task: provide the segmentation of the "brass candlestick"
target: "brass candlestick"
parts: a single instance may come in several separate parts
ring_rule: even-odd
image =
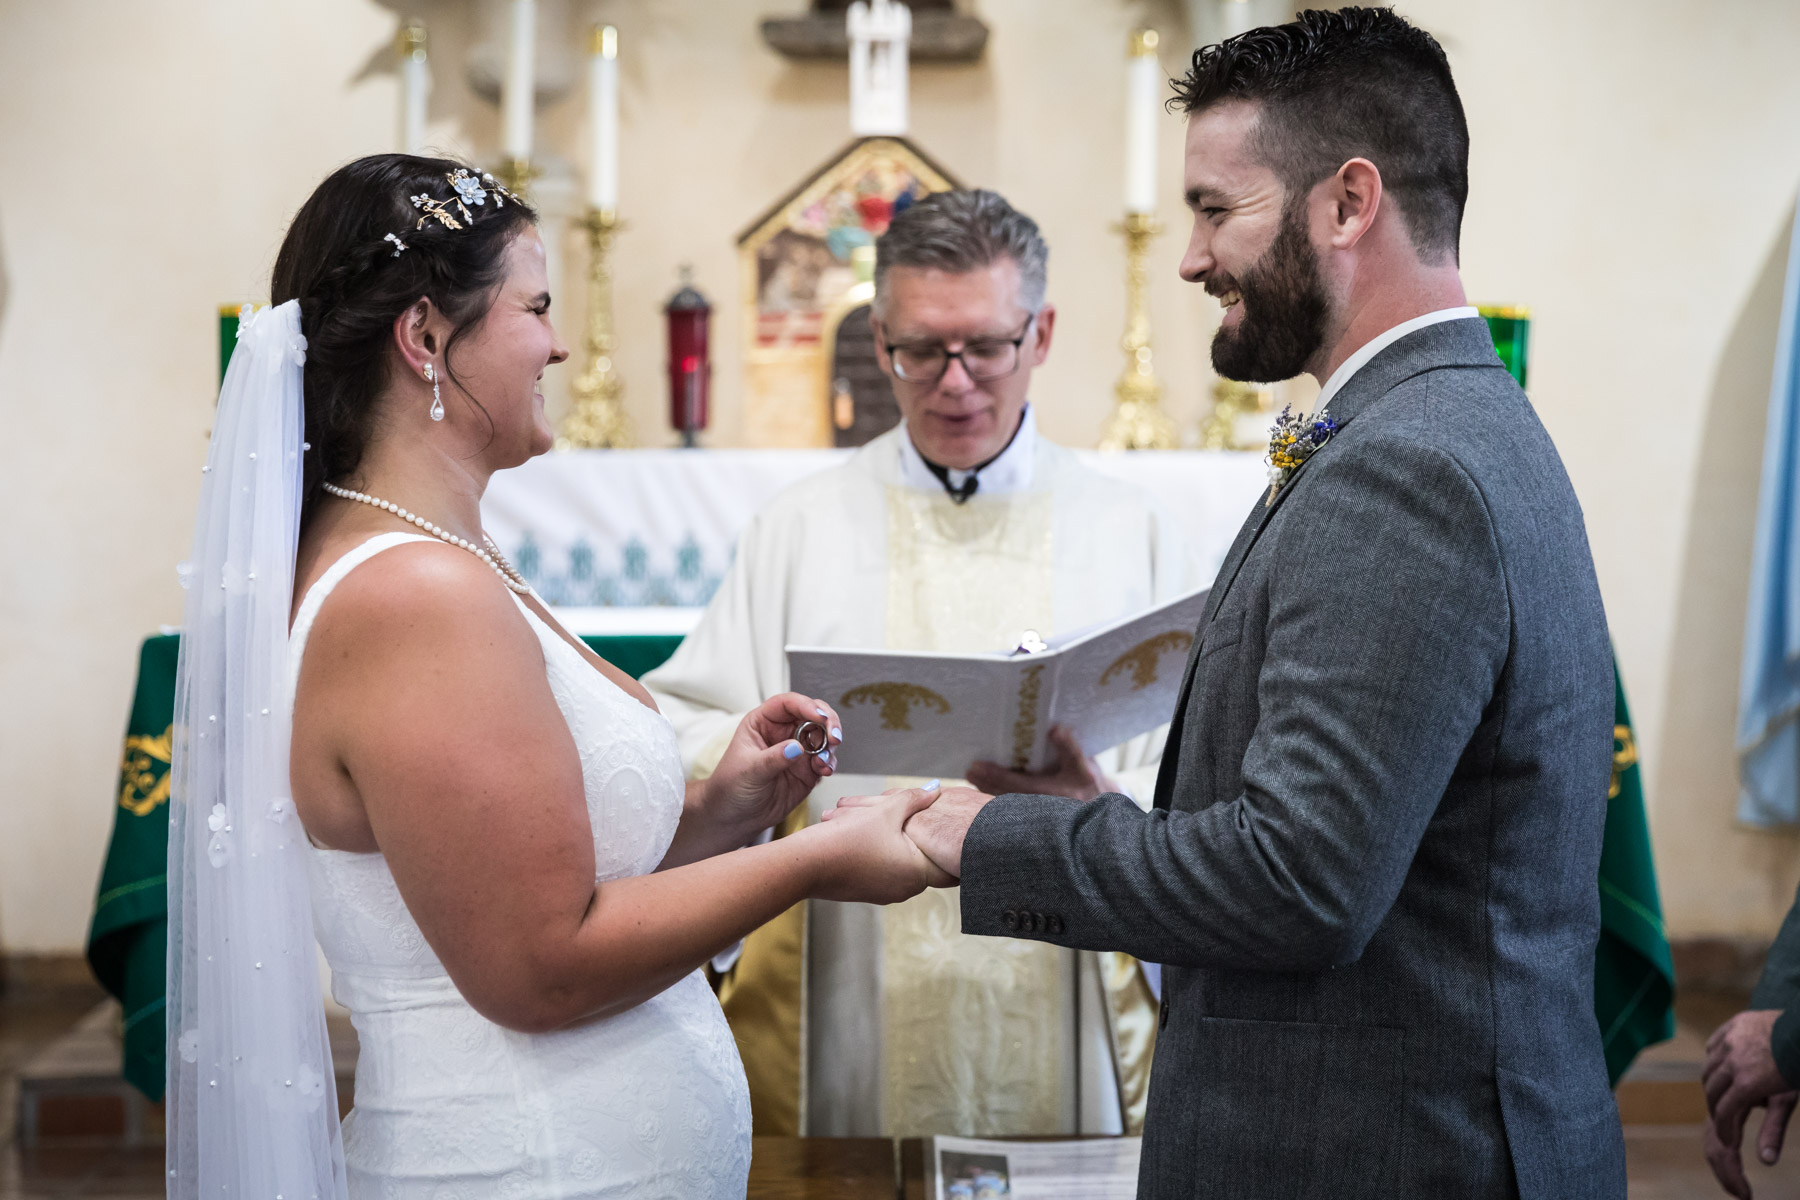
[[[556,442],[558,449],[626,448],[634,442],[631,423],[622,406],[622,385],[613,362],[614,336],[611,269],[608,261],[611,239],[623,226],[612,210],[590,209],[584,223],[589,235],[588,306],[585,340],[586,366],[571,388],[575,400]]]
[[[1154,373],[1148,305],[1147,255],[1150,241],[1161,229],[1161,224],[1150,214],[1128,213],[1120,228],[1126,242],[1126,329],[1121,343],[1127,358],[1126,367],[1115,386],[1116,405],[1101,434],[1100,449],[1174,449],[1178,443],[1175,423],[1160,407],[1161,387]]]
[[[1219,378],[1213,389],[1214,404],[1210,414],[1200,427],[1200,448],[1208,450],[1240,450],[1261,448],[1265,443],[1260,439],[1246,444],[1238,438],[1237,429],[1240,418],[1257,413],[1270,414],[1273,410],[1273,389],[1267,385],[1242,382]]]
[[[426,28],[422,21],[415,18],[406,21],[397,32],[395,48],[398,55],[402,60],[423,60],[428,52],[428,38]]]
[[[503,159],[494,169],[494,173],[502,185],[512,192],[529,201],[529,190],[531,182],[539,173],[527,160],[508,157]]]

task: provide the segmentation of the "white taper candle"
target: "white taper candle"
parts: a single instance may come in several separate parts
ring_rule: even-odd
[[[1258,14],[1249,0],[1219,0],[1221,26],[1221,40],[1239,35],[1259,25]]]
[[[530,160],[535,99],[534,67],[536,0],[511,0],[510,39],[502,99],[503,152],[508,159],[524,162]]]
[[[1146,214],[1156,209],[1156,127],[1159,110],[1161,71],[1156,52],[1158,36],[1154,30],[1142,30],[1132,36],[1128,82],[1127,105],[1125,205],[1127,213]]]
[[[424,146],[430,79],[425,26],[413,21],[402,29],[400,41],[401,110],[401,149],[408,154],[420,154]]]
[[[590,123],[592,146],[589,180],[589,202],[593,208],[608,212],[616,211],[618,199],[619,167],[618,155],[619,125],[617,31],[615,27],[608,25],[595,28],[592,39],[589,78]]]

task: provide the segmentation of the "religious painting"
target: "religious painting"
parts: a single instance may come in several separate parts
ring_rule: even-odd
[[[872,296],[873,246],[894,216],[923,195],[957,186],[950,176],[904,138],[872,137],[860,139],[800,185],[739,237],[745,352],[743,444],[753,447],[826,447],[837,441],[836,356],[839,329],[848,313],[865,307]]]

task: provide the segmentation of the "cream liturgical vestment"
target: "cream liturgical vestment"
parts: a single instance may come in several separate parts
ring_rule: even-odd
[[[699,624],[668,663],[643,678],[677,731],[690,774],[710,772],[743,713],[787,687],[785,645],[975,652],[1006,652],[1029,630],[1047,637],[1133,614],[1198,586],[1183,541],[1146,492],[1082,466],[1070,452],[1038,437],[1030,408],[1012,445],[979,473],[976,495],[956,504],[913,448],[903,425],[871,442],[845,463],[789,487],[746,527],[727,575]],[[1155,1008],[1150,977],[1129,957],[1075,952],[1037,942],[963,936],[957,890],[948,888],[888,908],[815,901],[792,910],[716,961],[722,999],[745,1059],[758,1133],[852,1136],[1007,1135],[1136,1131],[1147,1085]],[[1164,730],[1099,754],[1102,767],[1141,804],[1149,804]],[[840,797],[919,781],[845,775],[827,779],[785,828],[815,820]]]

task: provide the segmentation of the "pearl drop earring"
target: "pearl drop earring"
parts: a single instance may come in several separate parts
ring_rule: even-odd
[[[442,421],[445,415],[445,411],[441,401],[438,382],[433,364],[427,362],[424,366],[424,377],[433,384],[433,401],[430,411],[430,416],[433,421]]]

